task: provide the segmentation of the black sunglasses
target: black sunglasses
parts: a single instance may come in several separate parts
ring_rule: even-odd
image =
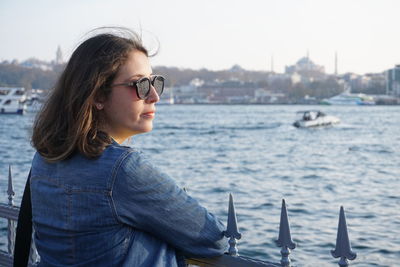
[[[159,97],[163,93],[164,87],[165,78],[163,76],[157,75],[152,75],[154,76],[140,78],[140,79],[126,83],[113,84],[112,87],[117,86],[125,86],[134,87],[136,90],[137,95],[140,99],[144,100],[148,98],[150,92],[151,86],[152,85],[155,89]]]

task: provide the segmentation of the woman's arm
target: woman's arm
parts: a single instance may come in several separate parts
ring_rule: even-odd
[[[214,215],[210,213],[194,199],[186,194],[181,188],[179,188],[171,178],[157,169],[145,158],[143,154],[136,152],[131,152],[122,161],[115,174],[112,192],[112,197],[117,218],[122,222],[136,228],[149,233],[160,239],[165,241],[188,256],[209,257],[223,254],[227,245],[227,241],[223,236],[224,226]]]

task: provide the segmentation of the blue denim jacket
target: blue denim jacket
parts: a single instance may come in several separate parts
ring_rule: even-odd
[[[55,163],[47,163],[37,152],[32,162],[31,191],[33,224],[35,232],[34,240],[41,259],[39,266],[183,266],[182,257],[176,255],[207,257],[221,255],[224,251],[227,243],[223,235],[224,226],[221,222],[175,184],[173,180],[153,166],[142,153],[132,148],[121,146],[114,142],[96,159],[89,159],[77,153],[68,159]]]

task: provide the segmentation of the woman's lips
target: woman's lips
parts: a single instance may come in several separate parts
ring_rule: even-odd
[[[155,114],[155,111],[149,111],[151,112],[146,112],[141,114],[142,117],[147,118],[154,118]]]

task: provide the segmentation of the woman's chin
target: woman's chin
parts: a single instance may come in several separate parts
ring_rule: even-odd
[[[134,130],[135,134],[146,133],[152,131],[153,127],[152,122],[151,124],[143,126],[143,127],[138,128]]]

